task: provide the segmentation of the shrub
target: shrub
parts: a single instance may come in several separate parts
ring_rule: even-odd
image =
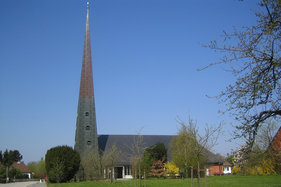
[[[234,166],[232,170],[233,175],[234,174],[238,174],[239,173],[241,169],[239,167],[235,166]]]
[[[174,162],[168,162],[164,164],[165,170],[165,174],[169,174],[168,175],[173,177],[177,175],[178,173],[179,175],[179,169],[175,164]]]
[[[45,164],[48,180],[51,182],[66,182],[72,179],[78,170],[79,169],[80,161],[80,157],[78,152],[72,149],[72,147],[66,146],[58,146],[48,150],[45,157]]]

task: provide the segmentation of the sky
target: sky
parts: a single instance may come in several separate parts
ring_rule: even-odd
[[[220,135],[218,143],[211,151],[225,155],[241,145],[241,141],[227,141],[232,139],[233,128],[238,122],[234,121],[231,116],[219,114],[218,110],[225,109],[225,103],[219,104],[217,100],[206,96],[216,96],[229,84],[236,80],[231,73],[227,71],[225,66],[215,66],[202,71],[196,70],[218,60],[223,55],[201,46],[212,40],[220,40],[223,30],[230,32],[245,25],[251,25],[255,23],[255,16],[253,11],[257,8],[257,1],[219,0],[96,0],[90,0],[90,26],[95,99],[98,134],[121,134],[176,135],[180,127],[178,120],[187,122],[189,117],[196,121],[201,134],[206,124],[211,126],[223,123],[223,129],[224,133]],[[49,148],[59,145],[65,145],[74,146],[79,88],[86,19],[86,1],[78,0],[0,0],[0,150],[19,150],[23,157],[23,162],[37,161],[44,157]]]

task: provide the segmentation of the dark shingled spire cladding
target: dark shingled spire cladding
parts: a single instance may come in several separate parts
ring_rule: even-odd
[[[98,152],[98,146],[97,127],[96,122],[95,103],[94,99],[93,78],[92,68],[91,51],[90,39],[89,22],[89,2],[87,2],[87,12],[86,27],[84,45],[83,57],[81,74],[80,87],[78,106],[77,118],[76,125],[75,144],[74,148],[81,154],[91,151]]]

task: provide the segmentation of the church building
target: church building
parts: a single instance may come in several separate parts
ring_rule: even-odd
[[[87,8],[86,27],[83,52],[82,65],[79,96],[78,105],[76,126],[75,143],[74,149],[80,153],[80,157],[88,152],[93,151],[98,153],[101,149],[105,154],[111,150],[112,146],[116,146],[116,147],[121,153],[118,157],[115,169],[114,168],[116,178],[120,178],[129,179],[133,177],[132,170],[131,158],[134,154],[133,147],[137,142],[138,138],[142,137],[141,149],[144,149],[153,145],[157,143],[163,143],[168,151],[168,161],[171,161],[171,156],[169,150],[171,140],[176,136],[168,135],[141,135],[143,136],[135,135],[97,135],[97,129],[94,94],[93,77],[92,67],[91,48],[90,41],[89,18],[89,2],[87,2]],[[217,163],[222,162],[212,153],[208,151],[207,154],[209,164],[210,163]]]

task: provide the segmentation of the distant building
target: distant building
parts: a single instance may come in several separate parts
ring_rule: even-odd
[[[230,163],[226,161],[226,162],[223,163],[224,170],[223,173],[226,174],[232,174],[232,169],[233,165]]]
[[[14,162],[12,165],[13,168],[20,170],[20,173],[21,171],[22,175],[24,175],[28,176],[28,179],[31,179],[31,174],[32,174],[28,167],[23,163],[25,162]]]

